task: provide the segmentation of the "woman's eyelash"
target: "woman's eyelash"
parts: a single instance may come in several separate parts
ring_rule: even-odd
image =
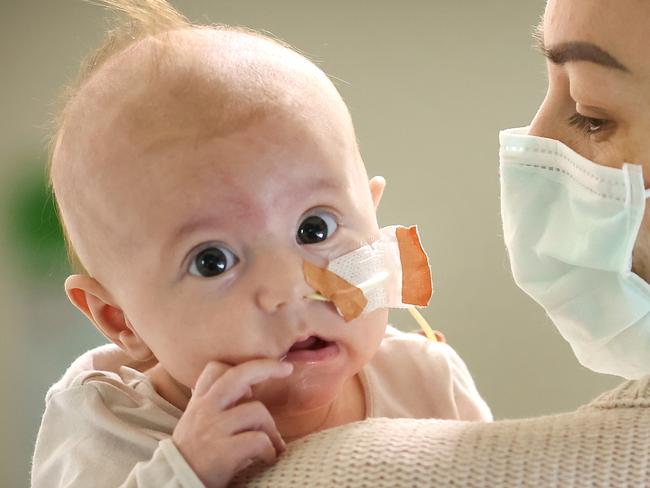
[[[600,132],[607,124],[609,122],[607,120],[584,116],[579,113],[574,113],[568,120],[569,125],[577,128],[584,132],[585,134],[590,135]]]

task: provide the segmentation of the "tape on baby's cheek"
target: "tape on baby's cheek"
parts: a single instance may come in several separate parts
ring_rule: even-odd
[[[305,260],[304,265],[304,272],[307,283],[321,294],[325,298],[333,302],[344,319],[348,321],[360,315],[367,304],[367,300],[361,289],[349,283],[345,280],[327,269],[319,267]]]
[[[407,228],[399,226],[393,226],[380,229],[381,237],[376,241],[337,258],[330,262],[326,269],[305,261],[304,270],[306,282],[326,299],[332,301],[346,321],[352,320],[363,313],[369,313],[379,308],[404,308],[414,305],[423,306],[427,305],[432,293],[430,270],[427,257],[420,243],[416,227]]]

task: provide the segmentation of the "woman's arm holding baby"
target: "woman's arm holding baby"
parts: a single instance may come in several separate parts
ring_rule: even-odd
[[[232,487],[263,487],[281,483],[285,486],[308,486],[314,480],[327,480],[328,486],[405,488],[414,486],[532,488],[543,486],[586,488],[598,486],[648,486],[650,450],[650,376],[641,380],[627,382],[573,412],[550,416],[490,422],[474,422],[430,419],[397,419],[375,418],[315,433],[290,444],[279,462],[270,467],[254,465],[238,474],[231,483]]]

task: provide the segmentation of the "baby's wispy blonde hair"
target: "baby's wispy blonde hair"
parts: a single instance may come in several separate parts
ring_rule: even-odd
[[[70,109],[85,84],[110,60],[145,38],[156,36],[169,32],[192,28],[234,31],[261,38],[293,51],[295,50],[283,42],[266,34],[242,27],[236,27],[220,24],[200,25],[192,23],[165,0],[84,0],[89,3],[104,7],[114,14],[114,19],[101,45],[83,61],[76,79],[63,89],[59,103],[60,108],[54,118],[49,138],[48,175],[49,187],[54,189],[52,174],[52,163],[56,146],[64,129]],[[75,250],[61,212],[55,191],[53,192],[66,246],[69,262],[74,273],[89,274]],[[164,50],[164,38],[162,44]]]

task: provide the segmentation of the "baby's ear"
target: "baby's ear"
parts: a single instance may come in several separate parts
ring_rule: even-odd
[[[96,327],[102,334],[118,346],[133,358],[140,361],[148,359],[152,356],[152,352],[136,332],[121,309],[117,306],[112,304],[112,299],[106,289],[95,279],[86,275],[70,275],[65,282],[65,289],[69,299]]]
[[[377,210],[386,185],[386,180],[381,176],[375,176],[369,180],[369,185],[372,198],[375,210]]]

